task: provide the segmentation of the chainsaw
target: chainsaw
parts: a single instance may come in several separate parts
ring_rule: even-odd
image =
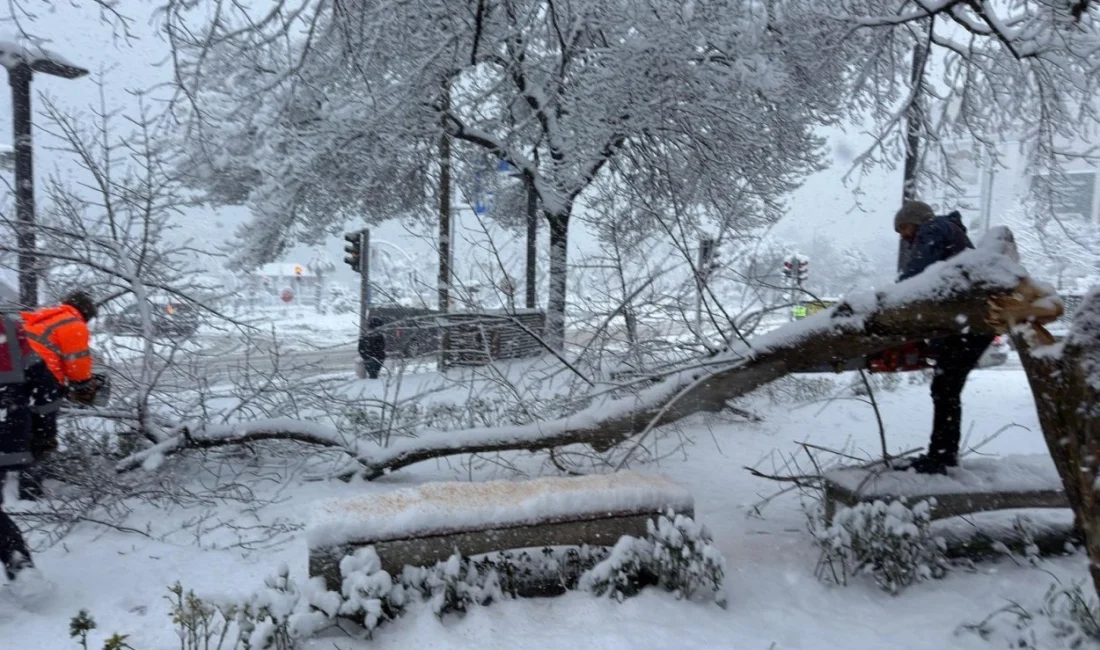
[[[817,373],[861,370],[873,373],[891,373],[917,371],[931,368],[934,364],[934,358],[931,354],[929,345],[923,341],[905,343],[901,346],[884,350],[874,354],[833,363],[795,370],[794,373]]]

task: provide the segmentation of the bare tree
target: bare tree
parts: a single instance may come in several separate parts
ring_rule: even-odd
[[[263,12],[249,12],[240,3],[222,2],[196,19],[185,2],[169,2],[167,27],[189,113],[193,150],[210,181],[237,177],[256,214],[247,249],[253,261],[279,254],[289,237],[318,235],[351,215],[383,218],[425,210],[432,189],[434,146],[441,134],[455,142],[454,158],[472,160],[473,151],[507,164],[536,191],[550,234],[548,335],[561,346],[566,302],[566,253],[571,216],[593,183],[605,175],[655,200],[722,209],[731,184],[768,207],[803,174],[816,168],[819,144],[813,128],[846,110],[844,87],[849,64],[844,55],[821,57],[821,51],[858,50],[860,38],[840,29],[818,30],[811,9],[831,4],[800,1],[691,3],[668,0],[560,3],[543,0],[484,0],[396,3],[379,0],[282,2]]]
[[[906,196],[911,198],[935,185],[956,185],[959,176],[949,149],[961,139],[997,158],[997,143],[1018,140],[1033,170],[1057,177],[1064,162],[1076,158],[1095,158],[1089,135],[1100,121],[1094,99],[1100,83],[1094,72],[1100,64],[1100,7],[1091,2],[1051,2],[1039,0],[999,3],[958,0],[849,0],[832,16],[822,16],[824,20],[839,20],[871,35],[872,46],[856,65],[857,90],[876,126],[876,143],[856,159],[856,166],[906,161]]]

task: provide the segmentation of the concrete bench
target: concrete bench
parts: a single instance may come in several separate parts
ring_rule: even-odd
[[[575,477],[547,477],[521,481],[459,482],[430,483],[349,498],[326,500],[317,504],[308,533],[310,576],[323,576],[329,589],[339,590],[341,582],[339,567],[341,559],[360,547],[374,546],[384,570],[398,576],[405,566],[431,566],[457,552],[467,557],[500,551],[568,546],[612,546],[624,535],[645,536],[647,521],[670,510],[693,517],[694,500],[686,490],[664,478],[631,472],[621,473]],[[552,585],[532,584],[529,590],[533,596],[554,591]]]
[[[923,475],[908,471],[895,471],[882,468],[846,468],[825,472],[824,477],[826,523],[830,524],[838,508],[855,506],[860,503],[903,498],[911,504],[933,497],[937,502],[930,512],[934,520],[980,512],[1022,508],[1069,508],[1061,481],[1049,455],[1030,455],[989,458],[965,459],[958,468],[950,468],[947,475]]]

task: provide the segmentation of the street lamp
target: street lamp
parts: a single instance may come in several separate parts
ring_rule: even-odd
[[[0,64],[7,69],[12,93],[12,106],[16,209],[20,300],[22,305],[31,310],[38,305],[35,248],[35,219],[31,114],[31,84],[34,72],[70,79],[78,78],[88,74],[88,70],[71,64],[62,57],[35,45],[25,45],[11,41],[0,41]]]

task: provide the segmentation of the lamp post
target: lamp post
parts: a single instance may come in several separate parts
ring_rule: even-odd
[[[34,72],[70,79],[80,78],[89,71],[69,63],[61,57],[39,47],[2,42],[0,46],[0,64],[7,68],[9,81],[12,91],[12,109],[15,180],[16,228],[18,255],[20,302],[25,308],[32,309],[38,304],[36,257],[35,217],[31,109],[31,84]]]

